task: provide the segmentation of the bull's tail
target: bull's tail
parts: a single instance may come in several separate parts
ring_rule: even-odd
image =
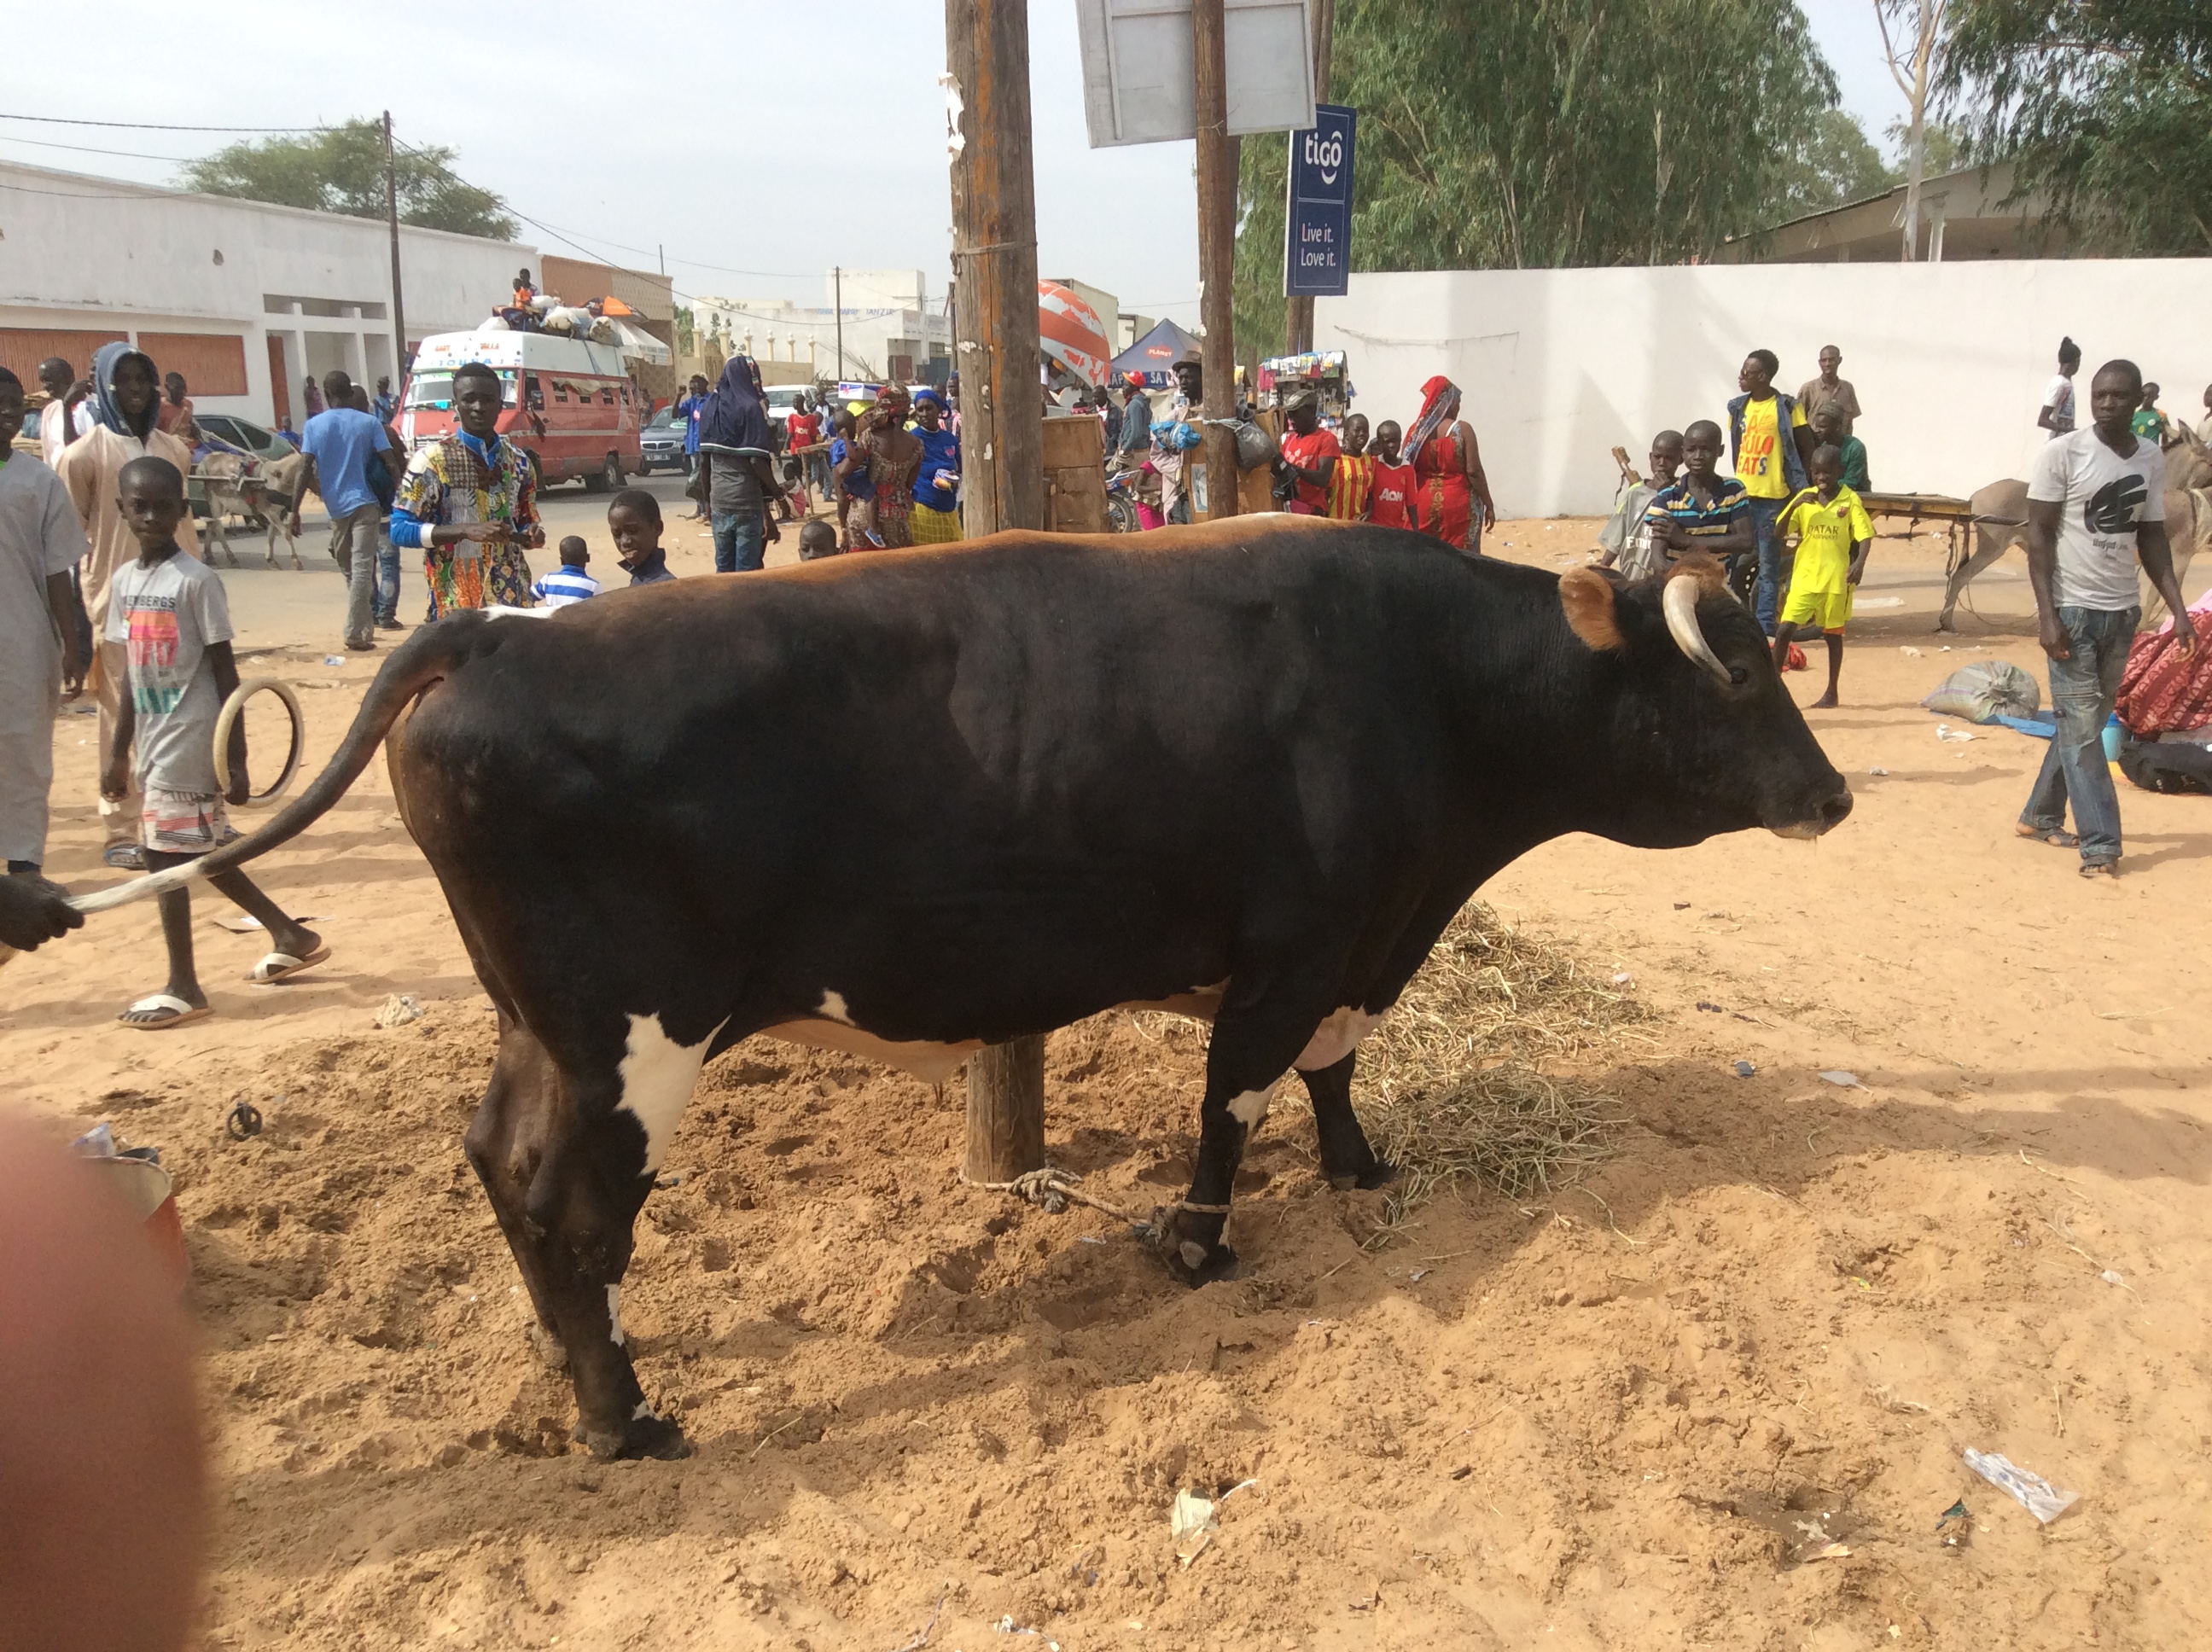
[[[371,760],[395,721],[421,692],[447,677],[473,653],[486,620],[464,612],[419,630],[387,659],[367,693],[349,730],[322,772],[262,829],[187,863],[70,899],[70,905],[84,913],[100,911],[164,892],[251,861],[298,836],[337,802]]]

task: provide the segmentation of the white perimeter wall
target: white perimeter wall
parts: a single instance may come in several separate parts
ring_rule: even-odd
[[[1780,388],[1791,392],[1816,374],[1819,347],[1837,343],[1865,412],[1854,431],[1869,446],[1871,477],[1879,490],[1966,495],[1994,480],[2021,477],[2046,435],[2034,426],[2061,337],[2071,334],[2085,352],[2079,392],[2086,422],[2087,379],[2104,360],[2128,356],[2161,387],[2165,410],[2197,422],[2212,372],[2212,259],[2077,260],[1892,264],[1776,264],[1353,275],[1349,296],[1316,303],[1316,346],[1346,349],[1359,412],[1408,424],[1420,406],[1419,385],[1439,372],[1460,384],[1501,515],[1601,514],[1611,509],[1619,476],[1608,450],[1620,444],[1641,471],[1652,434],[1704,417],[1723,423],[1743,356],[1762,345],[1781,356]]]

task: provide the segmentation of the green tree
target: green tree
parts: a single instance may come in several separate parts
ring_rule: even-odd
[[[695,319],[691,308],[685,307],[673,310],[673,329],[676,354],[687,356],[693,355],[695,349]]]
[[[1944,110],[1960,119],[1976,160],[2006,155],[2014,161],[2016,191],[2045,197],[2048,218],[2103,252],[2149,256],[2212,254],[2212,6],[2204,0],[1954,0],[1940,89]]]
[[[198,191],[379,220],[387,214],[382,123],[363,118],[310,134],[233,144],[183,167],[180,186]],[[450,169],[456,153],[447,147],[398,149],[395,168],[399,216],[407,224],[502,240],[514,240],[518,227],[501,197],[465,182]]]
[[[1809,125],[1799,146],[1787,155],[1776,179],[1776,192],[1767,214],[1770,224],[1879,195],[1893,189],[1899,179],[1856,118],[1842,109],[1822,110]],[[1942,169],[1934,166],[1936,131],[1931,128],[1926,134],[1931,173]]]
[[[1854,177],[1863,161],[1822,115],[1836,103],[1835,82],[1793,0],[1339,0],[1331,98],[1361,112],[1352,251],[1355,270],[1480,269],[1669,262],[1711,255],[1727,237],[1778,221],[1823,178]],[[1271,354],[1283,341],[1281,272],[1286,146],[1269,135],[1243,141],[1237,315],[1241,354]]]

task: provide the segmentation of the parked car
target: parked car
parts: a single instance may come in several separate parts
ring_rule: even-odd
[[[216,413],[196,413],[195,418],[203,434],[240,450],[258,459],[272,461],[284,459],[297,451],[286,439],[274,432],[233,415]]]
[[[687,421],[678,416],[672,407],[664,407],[654,413],[640,434],[641,454],[636,471],[641,477],[658,467],[688,474],[691,467],[684,451]]]
[[[551,335],[503,331],[433,335],[422,341],[403,394],[398,428],[411,452],[453,431],[452,383],[454,368],[474,361],[493,367],[501,381],[503,406],[496,430],[530,454],[544,484],[581,477],[589,491],[604,492],[620,488],[641,463],[640,403],[618,348]]]

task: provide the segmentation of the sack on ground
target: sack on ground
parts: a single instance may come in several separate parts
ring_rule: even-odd
[[[2123,744],[2118,760],[2123,774],[2140,788],[2158,793],[2212,794],[2212,748],[2196,744],[2130,741]]]
[[[2027,718],[2040,708],[2040,691],[2033,676],[2020,667],[2002,659],[1971,663],[1953,674],[1920,703],[1930,712],[1979,724],[1991,723],[2001,714]]]

